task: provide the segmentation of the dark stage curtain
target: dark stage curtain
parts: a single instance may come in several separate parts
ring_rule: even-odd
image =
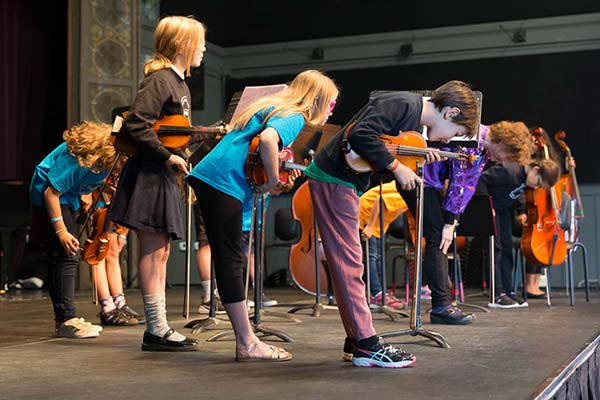
[[[0,0],[0,100],[0,180],[29,180],[34,167],[41,159],[46,151],[44,137],[44,133],[49,124],[48,103],[63,102],[58,105],[66,115],[66,100],[53,98],[47,91],[55,85],[66,85],[66,56],[55,52],[54,46],[60,46],[66,49],[66,37],[56,36],[57,30],[66,32],[66,2],[58,1],[45,4],[31,0],[18,1]],[[63,76],[53,76],[58,68],[62,69]],[[65,57],[57,63],[57,57]],[[64,127],[57,134],[61,134]]]

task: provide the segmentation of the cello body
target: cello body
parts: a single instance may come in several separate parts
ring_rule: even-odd
[[[563,263],[566,257],[567,249],[567,244],[564,233],[560,227],[560,222],[557,218],[557,211],[553,206],[551,197],[555,196],[559,202],[560,197],[556,193],[561,185],[558,184],[550,189],[539,189],[527,188],[525,192],[527,212],[527,222],[523,228],[523,234],[521,244],[522,251],[527,261],[536,266],[546,266],[559,265]]]
[[[305,292],[312,295],[316,295],[315,247],[315,234],[313,205],[308,183],[309,182],[305,182],[298,188],[293,197],[292,204],[293,217],[301,223],[301,236],[299,241],[291,246],[289,258],[289,265],[291,277],[296,285]],[[325,263],[326,261],[324,251],[320,239],[317,239],[319,260],[318,260],[320,295],[327,296],[329,292],[327,275]]]
[[[533,188],[527,187],[525,191],[527,215],[527,222],[523,228],[523,234],[521,242],[521,247],[523,254],[528,262],[534,265],[544,267],[562,264],[566,260],[567,244],[564,231],[561,227],[560,212],[562,193],[561,185],[557,184],[551,188]],[[548,145],[544,141],[542,135],[544,131],[540,128],[535,128],[531,131],[536,145],[543,153],[545,158],[549,159]]]

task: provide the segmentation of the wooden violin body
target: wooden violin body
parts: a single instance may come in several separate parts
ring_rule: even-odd
[[[110,200],[106,204],[107,198],[105,196],[105,204],[100,208],[95,209],[89,223],[92,225],[88,227],[88,235],[82,247],[82,258],[90,265],[96,265],[106,258],[109,248],[109,240],[108,233],[110,222],[107,217],[109,212]],[[102,192],[97,191],[93,194],[97,196],[102,196]]]
[[[157,136],[160,142],[167,148],[173,150],[178,150],[186,148],[194,137],[200,135],[204,137],[213,139],[219,135],[223,135],[227,133],[226,128],[222,126],[212,127],[195,127],[191,125],[187,117],[179,114],[175,114],[166,116],[154,123],[152,129]],[[138,150],[136,143],[130,137],[123,133],[122,122],[126,117],[127,113],[123,113],[123,116],[118,116],[113,127],[112,137],[115,148],[120,152],[129,156],[133,156],[137,154]]]
[[[260,186],[267,182],[267,176],[259,154],[260,136],[257,136],[251,141],[245,165],[246,178],[250,186]],[[305,166],[303,165],[294,163],[294,153],[291,147],[284,147],[279,153],[279,182],[281,185],[288,183],[289,173],[290,169],[297,169],[304,172]]]
[[[316,295],[315,243],[315,235],[313,206],[310,192],[308,182],[304,182],[297,190],[293,197],[292,204],[293,217],[301,223],[301,236],[299,241],[291,246],[289,260],[290,273],[294,282],[300,289],[309,294]],[[317,240],[318,246],[318,259],[320,295],[325,296],[329,293],[327,274],[325,264],[326,260],[323,248],[320,240]]]
[[[411,131],[401,132],[398,136],[392,136],[383,134],[378,137],[385,145],[388,151],[400,162],[411,169],[415,170],[418,161],[421,165],[427,153],[431,152],[435,152],[443,157],[468,161],[474,161],[477,157],[454,152],[442,151],[427,147],[426,141],[419,132]],[[344,151],[344,158],[346,163],[350,169],[357,173],[363,173],[377,170],[370,163],[354,151],[348,146]]]

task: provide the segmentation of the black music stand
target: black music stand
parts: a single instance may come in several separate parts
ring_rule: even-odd
[[[488,237],[489,264],[490,288],[490,302],[495,303],[495,250],[494,240],[496,233],[496,227],[495,223],[492,198],[488,195],[474,195],[467,206],[461,218],[460,223],[455,230],[455,235],[460,236],[473,236]],[[475,308],[482,309],[478,306],[474,306]]]
[[[380,174],[379,191],[379,216],[380,240],[381,273],[382,299],[382,304],[378,305],[374,308],[371,308],[370,297],[368,300],[370,309],[374,312],[382,313],[387,316],[393,321],[399,321],[401,317],[409,318],[408,314],[400,310],[390,307],[386,305],[387,288],[387,284],[385,256],[385,246],[386,234],[384,230],[384,211],[383,188],[383,176]],[[367,252],[367,276],[368,278],[370,268],[368,254]],[[370,287],[368,291],[370,296]]]
[[[252,218],[253,226],[252,226],[254,241],[248,245],[254,245],[254,294],[255,310],[252,320],[252,327],[253,331],[257,336],[262,338],[270,336],[275,336],[286,342],[294,342],[294,339],[286,333],[281,331],[265,327],[261,324],[262,290],[262,271],[264,256],[264,229],[266,212],[265,201],[266,194],[253,194],[253,199]],[[207,339],[209,342],[218,340],[225,337],[234,335],[233,329],[217,334]],[[260,225],[255,215],[260,211],[262,216]]]
[[[450,348],[450,345],[442,335],[436,332],[427,330],[422,328],[421,317],[421,301],[420,290],[422,281],[421,277],[422,269],[422,249],[423,227],[423,191],[424,187],[423,172],[423,167],[418,161],[416,167],[417,174],[421,179],[421,183],[416,189],[416,198],[417,210],[415,218],[416,222],[415,255],[415,263],[412,298],[411,311],[409,323],[409,328],[404,330],[387,332],[379,335],[380,337],[385,338],[407,335],[414,336],[421,336],[433,341],[439,346],[443,348]]]

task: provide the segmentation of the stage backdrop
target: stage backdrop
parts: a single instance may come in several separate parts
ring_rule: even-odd
[[[597,70],[600,63],[600,50],[557,54],[500,58],[466,61],[402,66],[346,71],[327,71],[341,87],[341,98],[330,122],[343,125],[367,100],[371,90],[432,89],[451,79],[460,79],[471,83],[474,88],[483,92],[483,109],[482,122],[488,124],[505,119],[525,122],[529,126],[540,125],[553,135],[557,130],[565,130],[567,134],[566,140],[577,162],[577,176],[582,183],[600,183],[600,167],[596,166],[597,154],[600,144],[600,122],[597,111],[596,88],[600,88],[600,75]],[[274,77],[231,80],[227,82],[226,99],[230,98],[232,93],[248,85],[261,85],[290,81],[294,76],[272,76]]]

